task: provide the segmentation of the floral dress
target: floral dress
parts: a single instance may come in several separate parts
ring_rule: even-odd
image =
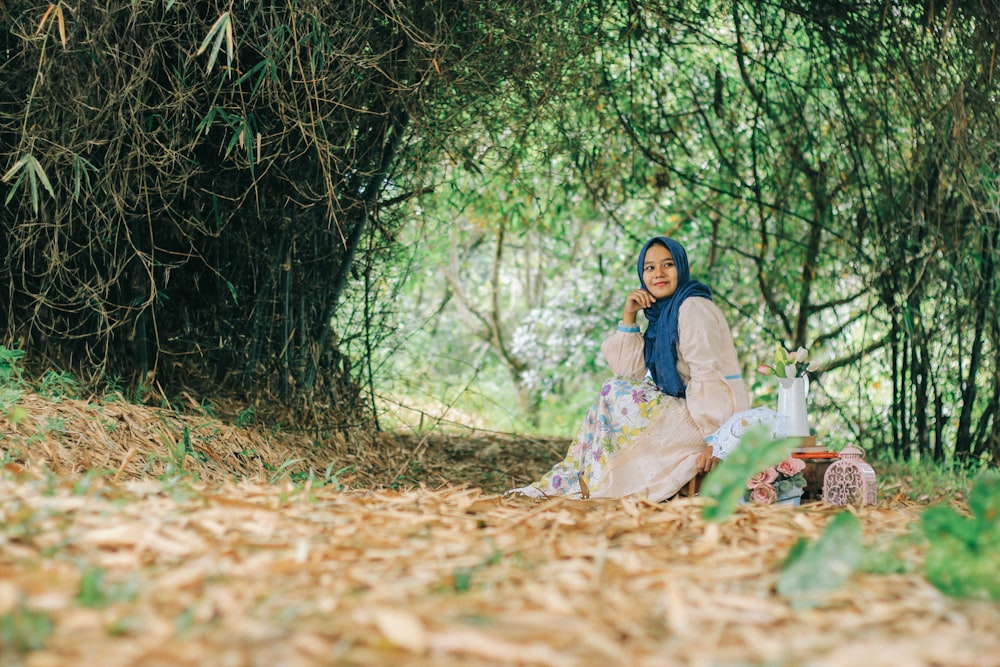
[[[687,385],[686,398],[672,397],[661,392],[647,375],[643,352],[644,341],[637,327],[621,327],[601,345],[614,376],[602,386],[565,458],[534,484],[511,491],[534,497],[561,495],[580,497],[620,497],[637,494],[656,501],[674,496],[697,472],[696,460],[717,429],[733,415],[748,408],[749,398],[742,380],[730,330],[719,308],[707,298],[688,298],[679,311],[678,370]]]

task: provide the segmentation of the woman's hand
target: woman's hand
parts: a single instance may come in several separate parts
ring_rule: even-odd
[[[623,311],[623,322],[630,324],[635,323],[635,315],[639,310],[643,310],[651,306],[656,300],[650,293],[643,289],[636,289],[629,293],[626,300]]]
[[[713,456],[713,449],[710,445],[706,445],[703,451],[698,455],[697,462],[697,468],[699,473],[707,473],[712,471],[721,460]]]

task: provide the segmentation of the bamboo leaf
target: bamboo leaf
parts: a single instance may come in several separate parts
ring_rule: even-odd
[[[91,188],[90,171],[95,169],[94,165],[80,155],[74,156],[73,167],[73,195],[74,201],[78,201],[84,184],[88,190]]]
[[[26,172],[28,176],[29,188],[31,196],[32,206],[35,213],[37,216],[39,209],[39,200],[37,179],[35,171],[29,168],[26,168]]]
[[[225,156],[229,157],[233,149],[236,145],[241,144],[243,133],[242,129],[235,131],[226,148]]]
[[[206,74],[210,72],[214,65],[223,41],[229,34],[229,42],[227,45],[227,55],[231,64],[232,54],[232,43],[230,21],[230,12],[223,12],[210,29],[208,33],[196,52],[196,56],[203,54],[211,43],[212,45],[206,70]]]
[[[230,293],[233,300],[234,304],[238,305],[239,303],[238,298],[237,291],[235,287],[232,282],[226,280],[225,283]]]
[[[234,38],[232,24],[232,20],[227,20],[226,25],[226,41],[227,51],[226,49],[227,57],[227,65],[231,66],[234,56]]]
[[[57,26],[61,43],[64,49],[67,48],[67,40],[64,17],[62,7],[56,4],[49,4],[42,16],[37,27],[35,34],[36,36],[42,34],[45,30],[46,26],[50,21],[54,21]]]
[[[4,175],[0,180],[7,182],[15,174],[20,171],[27,162],[31,154],[26,154],[17,160],[11,168]]]
[[[225,30],[220,29],[217,35],[211,51],[207,68],[207,72],[211,70],[217,58],[223,40],[225,36]]]
[[[67,49],[67,39],[63,14],[62,8],[57,6],[55,13],[56,20],[58,25],[60,40],[64,49]]]
[[[256,74],[256,78],[252,83],[251,91],[255,94],[269,73],[273,81],[277,83],[276,67],[273,61],[269,57],[259,62],[237,79],[234,85],[239,86],[248,80]]]
[[[978,478],[969,496],[968,503],[971,515],[943,505],[931,506],[924,511],[921,518],[923,532],[931,544],[924,560],[927,580],[948,596],[964,598],[1000,601],[1000,579],[996,576],[1000,568],[1000,474],[988,470]]]
[[[47,8],[39,22],[38,26],[35,33],[36,36],[41,34],[44,30],[46,22],[47,22],[52,14],[57,8],[55,4],[50,4]]]
[[[822,605],[829,594],[842,586],[858,567],[864,551],[861,526],[857,518],[849,512],[844,511],[835,516],[818,539],[812,543],[802,540],[792,547],[777,584],[777,592],[795,608],[804,608]]]
[[[23,180],[24,172],[22,171],[17,179],[12,186],[5,200],[4,205],[8,205],[17,192],[22,181]]]
[[[39,180],[45,188],[51,197],[55,197],[53,188],[40,163],[33,156],[29,156],[30,158],[28,166],[37,176]]]
[[[253,117],[249,116],[245,118],[233,115],[226,117],[226,121],[234,133],[226,146],[225,156],[229,157],[233,149],[238,146],[245,151],[251,172],[253,175],[255,167],[255,154],[254,139],[255,135]]]
[[[220,28],[221,24],[227,16],[228,12],[224,12],[211,27],[208,33],[196,52],[196,55],[200,55],[205,52],[209,44],[213,39],[217,32]]]
[[[5,205],[10,202],[27,175],[33,210],[37,216],[39,208],[39,200],[38,185],[39,181],[53,199],[55,195],[51,184],[38,160],[32,154],[28,153],[19,158],[0,180],[7,182],[17,173],[17,179],[5,201]]]
[[[213,107],[199,123],[196,127],[196,133],[203,133],[207,134],[215,119],[215,116],[220,114],[225,117],[224,111],[219,107]]]

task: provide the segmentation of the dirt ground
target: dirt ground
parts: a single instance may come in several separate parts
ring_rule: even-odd
[[[500,492],[535,478],[564,454],[566,442],[473,432],[457,435],[277,434],[266,429],[241,429],[194,414],[184,417],[119,403],[50,402],[28,395],[25,420],[0,425],[0,666],[83,666],[554,665],[893,665],[1000,665],[1000,604],[949,599],[928,583],[921,570],[927,544],[915,527],[923,507],[890,488],[881,490],[878,506],[848,509],[861,521],[866,551],[880,557],[815,603],[800,607],[776,592],[784,559],[799,538],[815,539],[841,509],[825,505],[743,507],[723,522],[705,522],[700,497],[655,504],[633,499],[612,501],[506,498]]]

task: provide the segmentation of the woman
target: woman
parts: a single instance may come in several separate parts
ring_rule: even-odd
[[[699,472],[709,472],[717,462],[710,443],[713,433],[733,415],[750,407],[729,327],[706,285],[691,279],[686,252],[676,240],[657,236],[646,243],[638,256],[639,287],[628,294],[617,330],[601,347],[615,376],[603,386],[565,458],[535,484],[512,491],[531,496],[574,495],[580,497],[619,497],[638,494],[655,501],[671,498]],[[642,309],[649,324],[642,333],[635,316]]]

